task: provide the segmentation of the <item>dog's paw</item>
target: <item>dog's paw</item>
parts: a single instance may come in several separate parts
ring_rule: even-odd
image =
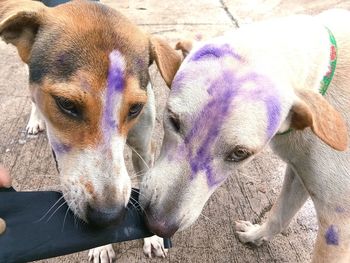
[[[262,245],[264,242],[268,241],[268,238],[264,236],[262,226],[257,224],[254,224],[250,223],[252,222],[239,220],[235,222],[235,229],[237,234],[240,241],[244,243],[250,243],[255,245],[258,246]]]
[[[111,244],[103,246],[102,246],[92,249],[90,249],[88,256],[89,262],[98,263],[107,263],[116,262],[116,256],[113,248]]]
[[[36,116],[31,116],[29,121],[26,127],[26,130],[27,134],[34,135],[38,134],[39,132],[44,131],[45,127],[45,123],[40,117]]]
[[[168,250],[164,248],[164,243],[163,238],[162,238],[155,235],[154,236],[147,238],[144,239],[144,243],[143,250],[144,254],[149,258],[152,258],[152,256],[165,258],[167,255]]]

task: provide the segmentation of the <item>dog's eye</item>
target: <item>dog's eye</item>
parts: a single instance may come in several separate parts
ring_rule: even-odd
[[[140,103],[136,103],[138,104],[134,104],[130,107],[128,115],[129,118],[134,118],[138,116],[143,108],[144,105]]]
[[[252,152],[244,147],[242,146],[236,146],[228,155],[226,158],[226,161],[233,162],[238,162],[242,161],[252,155]]]
[[[75,117],[79,117],[79,111],[77,107],[74,102],[71,101],[65,98],[61,97],[54,97],[55,100],[57,105],[62,112],[71,116]]]
[[[170,115],[169,120],[172,126],[176,132],[180,132],[181,126],[180,128],[180,123],[179,119],[173,116],[171,116]]]
[[[169,108],[167,109],[167,113],[166,115],[168,119],[168,122],[172,127],[176,133],[180,133],[181,132],[181,128],[180,119],[178,116],[179,115],[175,113]]]

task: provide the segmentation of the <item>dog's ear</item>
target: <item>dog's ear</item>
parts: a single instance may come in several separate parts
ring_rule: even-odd
[[[39,28],[43,20],[43,12],[46,7],[41,3],[37,1],[13,0],[1,0],[0,5],[0,36],[6,43],[10,43],[17,47],[19,55],[24,62],[28,63],[31,53],[32,46]]]
[[[181,62],[181,56],[163,40],[159,38],[155,37],[151,37],[151,59],[155,61],[160,72],[168,87],[170,88],[172,82],[176,73],[180,66]]]
[[[292,108],[291,123],[291,127],[298,130],[301,130],[307,127],[310,127],[315,135],[317,135],[320,139],[333,148],[340,151],[346,150],[348,145],[348,140],[347,129],[345,121],[339,112],[334,109],[320,94],[310,91],[298,92],[299,101],[294,104]]]
[[[175,49],[177,50],[181,50],[181,51],[183,55],[183,57],[186,57],[189,53],[191,50],[193,46],[193,41],[191,40],[186,39],[181,41],[180,41],[176,44]]]

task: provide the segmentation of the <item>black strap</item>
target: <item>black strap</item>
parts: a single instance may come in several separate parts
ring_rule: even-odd
[[[6,221],[7,227],[3,235],[0,235],[0,262],[8,263],[17,262],[25,262],[59,256],[76,252],[107,244],[137,239],[148,237],[152,235],[145,226],[142,215],[139,211],[136,203],[129,203],[128,210],[124,220],[118,225],[105,228],[96,228],[87,224],[76,218],[66,205],[61,193],[55,192],[17,192],[12,189],[3,189],[0,189],[0,217]],[[164,244],[166,248],[170,248],[171,244],[170,239],[165,239]],[[133,199],[138,200],[138,192],[135,188],[133,191]],[[53,209],[49,210],[53,205]]]
[[[40,0],[40,2],[44,3],[46,6],[51,7],[55,7],[55,6],[71,1],[69,0]],[[95,1],[99,2],[99,0],[89,0],[91,1]]]

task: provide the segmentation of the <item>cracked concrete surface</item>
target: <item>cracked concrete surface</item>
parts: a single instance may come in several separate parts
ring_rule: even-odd
[[[166,259],[146,259],[142,254],[142,240],[115,244],[118,262],[260,262],[306,262],[310,260],[317,229],[314,209],[310,201],[298,213],[284,233],[279,235],[269,243],[257,248],[244,245],[238,241],[233,228],[233,222],[238,219],[244,219],[259,223],[265,219],[280,190],[285,165],[267,149],[251,164],[230,177],[227,181],[209,200],[199,220],[190,229],[176,234],[173,239],[173,247]],[[320,0],[312,1],[301,0],[293,1],[269,0],[176,0],[168,1],[146,0],[122,1],[105,0],[101,1],[119,10],[146,31],[165,38],[173,45],[180,39],[191,38],[200,35],[207,37],[215,36],[240,24],[263,19],[297,13],[314,14],[332,7],[340,7],[350,9],[350,1],[340,0],[324,1]],[[45,134],[34,137],[27,137],[24,131],[30,110],[30,100],[28,88],[26,67],[20,61],[14,48],[0,41],[0,163],[10,169],[16,189],[24,190],[57,189],[58,177]],[[159,151],[162,134],[162,111],[168,91],[158,72],[152,66],[151,77],[155,88],[157,103],[157,126],[154,136]],[[87,251],[42,261],[39,262],[87,262]],[[126,158],[130,168],[129,150],[125,152]]]

